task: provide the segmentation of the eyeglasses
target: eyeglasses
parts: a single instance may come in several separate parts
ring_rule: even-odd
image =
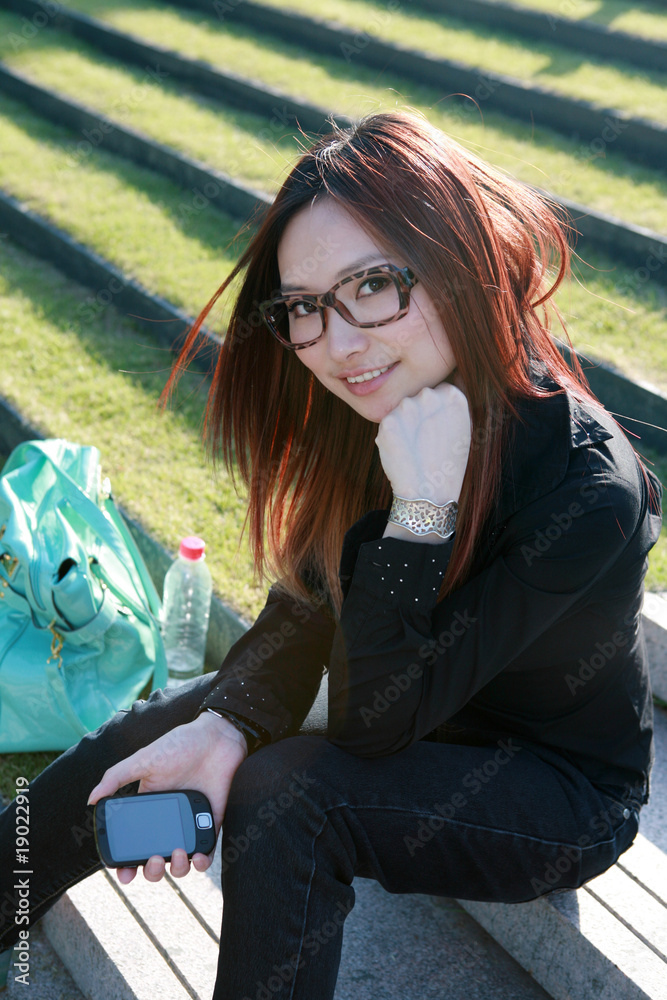
[[[404,316],[409,310],[411,290],[418,280],[409,267],[400,268],[388,263],[375,266],[346,277],[334,285],[329,291],[318,295],[290,294],[274,298],[259,304],[259,311],[267,327],[287,349],[298,350],[311,346],[323,336],[327,327],[327,308],[332,308],[351,325],[362,328],[372,328],[388,324]]]

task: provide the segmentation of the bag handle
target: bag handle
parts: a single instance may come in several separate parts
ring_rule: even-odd
[[[74,510],[82,516],[92,528],[98,532],[107,542],[119,560],[121,566],[124,566],[128,554],[120,550],[113,537],[110,528],[119,528],[119,518],[110,517],[110,510],[116,513],[114,504],[106,502],[103,510],[78,490],[68,490],[67,498]],[[140,606],[146,609],[146,601],[143,594],[138,589],[130,573],[126,573],[127,579],[131,585]],[[131,558],[137,569],[139,569],[136,544],[131,539],[129,547]],[[119,531],[127,545],[129,533]]]

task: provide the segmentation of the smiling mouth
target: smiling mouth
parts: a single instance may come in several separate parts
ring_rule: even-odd
[[[366,382],[378,377],[388,371],[391,366],[389,365],[382,368],[373,370],[354,377],[347,377],[346,380],[349,384],[353,384]]]

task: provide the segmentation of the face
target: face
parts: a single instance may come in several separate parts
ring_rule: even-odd
[[[360,328],[350,324],[332,308],[327,308],[327,330],[319,341],[296,352],[296,357],[309,368],[322,384],[368,420],[378,423],[406,397],[417,395],[424,387],[434,388],[444,381],[455,379],[455,360],[447,335],[432,301],[419,281],[410,292],[410,308],[405,316],[378,328]],[[389,263],[403,268],[407,262],[382,250],[345,210],[330,199],[324,199],[304,208],[289,221],[279,245],[278,260],[283,294],[297,292],[307,294],[323,293],[344,277],[378,264]]]

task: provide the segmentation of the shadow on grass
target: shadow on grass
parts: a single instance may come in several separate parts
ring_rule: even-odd
[[[39,142],[60,159],[63,171],[80,171],[83,179],[87,169],[109,177],[130,189],[139,193],[165,213],[186,237],[213,251],[224,252],[236,239],[240,228],[238,222],[211,207],[208,201],[204,207],[196,199],[196,190],[183,190],[162,176],[100,148],[94,149],[77,165],[70,167],[67,159],[77,138],[76,134],[39,116],[20,103],[0,95],[0,107],[11,119],[14,126],[20,129],[30,140]],[[94,248],[104,256],[106,251],[102,244]],[[168,289],[151,289],[167,296]],[[57,176],[53,181],[54,189],[58,182]]]
[[[172,367],[174,356],[169,350],[152,341],[150,335],[119,314],[112,305],[107,306],[93,322],[84,322],[77,319],[77,313],[89,293],[88,289],[66,278],[53,266],[29,255],[7,239],[0,246],[3,273],[15,294],[28,300],[39,316],[57,331],[75,335],[83,353],[137,387],[150,399],[154,400],[157,415],[158,401]],[[198,436],[200,432],[209,380],[198,370],[184,374],[172,405],[181,422]],[[76,364],[76,357],[62,357],[63,369]],[[58,372],[54,370],[53,377],[58,379]],[[100,407],[106,400],[100,399]]]
[[[17,778],[22,777],[31,781],[39,774],[54,760],[59,756],[62,751],[42,751],[26,753],[3,753],[0,759],[0,794],[9,799],[13,799],[15,795]]]
[[[611,26],[615,20],[620,14],[625,12],[629,7],[632,11],[643,12],[650,15],[659,16],[664,16],[664,9],[658,5],[645,2],[634,2],[630,4],[616,0],[598,0],[598,6],[596,10],[588,14],[586,19],[605,26]]]
[[[433,110],[429,117],[454,135],[458,123],[474,127],[483,124],[499,133],[499,153],[504,137],[534,147],[540,147],[573,157],[572,174],[582,162],[599,173],[601,187],[607,174],[653,187],[657,203],[667,200],[667,179],[662,172],[643,167],[614,152],[612,144],[606,142],[602,153],[591,144],[583,145],[546,127],[534,127],[485,108],[483,97],[461,101],[448,92],[440,92],[432,87],[418,85],[387,70],[373,70],[339,59],[313,54],[310,50],[274,39],[264,39],[249,28],[211,19],[205,22],[208,31],[220,36],[221,50],[234,38],[252,42],[258,49],[258,63],[276,53],[292,59],[294,67],[294,93],[300,89],[307,93],[308,85],[305,62],[325,71],[334,84],[356,82],[361,87],[384,88],[386,99],[380,103],[368,98],[365,102],[377,110],[381,107],[421,107]],[[37,51],[56,44],[48,39],[57,37],[58,45],[80,51],[87,57],[114,67],[118,63],[60,31],[40,31],[28,44]],[[149,0],[136,0],[110,4],[104,0],[87,0],[76,5],[93,16],[108,12],[110,5],[114,10],[147,12],[164,9]],[[247,131],[249,143],[254,142],[266,121],[259,116],[225,107],[225,117],[238,128]],[[283,133],[277,131],[271,141],[280,158],[289,163],[297,153],[297,134],[287,130]],[[181,195],[164,207],[182,223],[192,205]],[[203,13],[173,7],[179,17],[198,26],[205,20]],[[213,112],[221,107],[219,102],[192,94],[192,99]],[[161,86],[175,94],[191,96],[186,87],[167,81]],[[123,65],[123,70],[139,82],[142,78],[142,72]],[[112,157],[108,168],[114,170],[117,157]],[[192,226],[185,226],[184,233],[192,234]],[[273,184],[274,178],[267,177],[267,186]],[[68,132],[71,141],[77,137]],[[68,142],[61,136],[59,142]]]

